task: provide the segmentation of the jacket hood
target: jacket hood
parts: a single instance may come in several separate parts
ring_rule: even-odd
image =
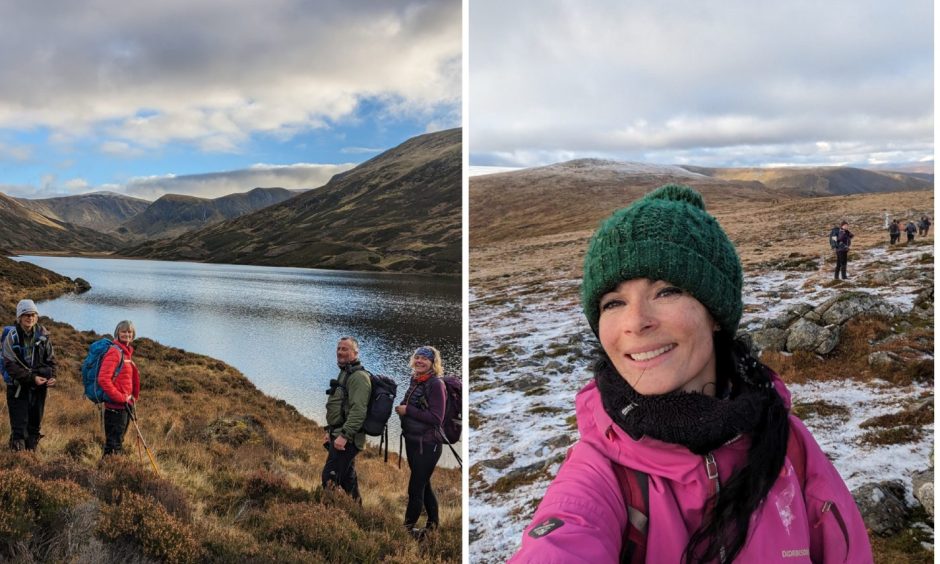
[[[596,382],[592,379],[578,394],[576,400],[576,413],[581,439],[600,451],[614,462],[654,475],[662,476],[680,483],[691,483],[698,479],[697,472],[702,463],[702,456],[693,453],[684,446],[664,442],[647,436],[635,441],[611,419],[604,408]],[[750,442],[749,437],[743,436],[728,442],[722,450],[738,451],[735,456],[745,458]],[[790,394],[777,375],[773,374],[773,383],[785,406],[790,408]]]

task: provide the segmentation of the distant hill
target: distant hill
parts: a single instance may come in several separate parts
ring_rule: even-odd
[[[789,167],[767,168],[709,168],[688,166],[683,168],[714,178],[730,180],[759,181],[770,190],[785,193],[786,195],[821,196],[908,191],[917,190],[929,190],[933,188],[933,179],[931,174],[927,179],[925,175],[883,170],[879,171],[848,167]]]
[[[145,200],[111,192],[96,192],[82,195],[39,199],[16,198],[18,202],[30,209],[40,213],[47,217],[102,232],[111,232],[117,230],[124,222],[145,210],[152,203]]]
[[[461,129],[453,129],[415,137],[346,172],[336,175],[325,185],[268,208],[169,240],[154,241],[121,250],[123,255],[160,259],[357,270],[442,273],[459,274],[461,270]]]
[[[282,202],[296,195],[291,191],[281,188],[255,188],[248,192],[232,194],[213,199],[173,194],[164,195],[155,201],[140,213],[126,221],[118,230],[118,234],[148,238],[165,238],[178,236],[188,231],[237,217]]]
[[[689,185],[702,192],[711,212],[742,201],[773,203],[784,199],[857,193],[932,190],[932,182],[911,174],[834,167],[816,168],[724,169],[689,166],[663,165],[595,159],[579,159],[551,165],[503,173],[475,176],[470,179],[470,245],[476,245],[523,238],[595,229],[598,223],[614,209],[627,205],[650,190],[667,183],[680,183]]]
[[[0,252],[7,254],[22,252],[71,252],[75,253],[108,252],[115,250],[119,245],[119,241],[110,235],[48,217],[24,205],[18,200],[0,193]]]
[[[470,179],[470,229],[471,245],[518,238],[594,229],[599,221],[614,209],[626,205],[654,188],[667,183],[680,183],[694,186],[704,194],[710,206],[722,200],[742,199],[751,200],[771,200],[774,196],[767,194],[765,187],[757,182],[718,179],[677,166],[592,159],[579,159],[562,163],[510,172],[475,176]]]

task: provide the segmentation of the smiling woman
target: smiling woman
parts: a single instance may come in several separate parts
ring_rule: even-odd
[[[735,338],[742,312],[742,268],[732,242],[705,208],[701,195],[687,187],[667,184],[607,218],[595,234],[585,255],[581,297],[584,314],[602,344],[593,379],[576,398],[580,440],[573,446],[528,527],[513,562],[778,562],[872,562],[866,529],[852,497],[841,478],[803,424],[789,412],[789,394],[777,374],[753,358],[743,339]]]

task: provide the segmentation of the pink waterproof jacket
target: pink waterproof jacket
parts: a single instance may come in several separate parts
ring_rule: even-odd
[[[627,511],[612,462],[639,470],[649,474],[649,510],[646,562],[679,564],[690,536],[701,524],[705,504],[714,486],[709,479],[704,457],[692,453],[686,448],[645,437],[636,442],[613,422],[605,411],[594,380],[577,395],[576,410],[581,438],[571,449],[524,534],[521,548],[509,561],[517,563],[616,563],[619,559],[623,531],[627,524]],[[854,500],[843,481],[800,420],[791,415],[791,431],[805,448],[805,489],[801,492],[800,482],[789,459],[767,497],[751,517],[746,544],[734,561],[741,563],[842,563],[861,564],[873,562],[866,530]],[[720,481],[727,481],[733,469],[745,463],[749,439],[744,435],[714,451]],[[774,383],[788,406],[791,397],[779,380]]]

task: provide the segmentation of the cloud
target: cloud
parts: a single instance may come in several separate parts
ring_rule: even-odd
[[[218,197],[237,192],[245,192],[257,187],[278,187],[290,189],[308,189],[322,186],[334,175],[353,168],[354,164],[329,165],[311,164],[277,165],[257,164],[248,169],[224,172],[192,175],[145,177],[131,179],[118,191],[132,196],[153,200],[165,194],[179,194],[210,198]]]
[[[528,167],[561,156],[606,156],[623,159],[661,158],[674,163],[680,156],[758,161],[765,151],[785,158],[810,158],[805,148],[821,143],[831,146],[821,159],[867,158],[855,150],[887,151],[902,145],[916,152],[907,156],[915,160],[932,151],[933,125],[932,2],[913,0],[902,10],[883,2],[859,4],[850,0],[780,2],[736,0],[705,4],[691,0],[578,2],[558,0],[544,2],[475,0],[470,10],[469,131],[471,163]],[[832,154],[838,146],[852,149],[841,155]]]
[[[50,137],[64,143],[94,134],[102,151],[119,156],[180,140],[207,152],[237,152],[255,134],[284,138],[353,116],[362,99],[384,97],[395,101],[391,111],[419,115],[460,106],[461,3],[456,0],[429,2],[408,0],[341,3],[289,0],[261,3],[250,0],[169,0],[135,7],[110,0],[52,0],[40,3],[14,3],[2,9],[4,32],[0,37],[0,97],[0,128],[49,127]]]
[[[320,187],[336,174],[353,168],[356,164],[319,164],[299,163],[288,165],[257,164],[247,169],[203,174],[183,175],[158,175],[133,178],[122,184],[90,185],[86,180],[78,178],[60,181],[56,175],[48,174],[43,176],[39,187],[28,185],[0,185],[0,192],[16,197],[43,198],[66,196],[98,191],[109,191],[149,200],[154,200],[165,194],[179,194],[207,198],[215,198],[233,193],[246,192],[257,187],[279,187],[289,189],[308,189]]]

